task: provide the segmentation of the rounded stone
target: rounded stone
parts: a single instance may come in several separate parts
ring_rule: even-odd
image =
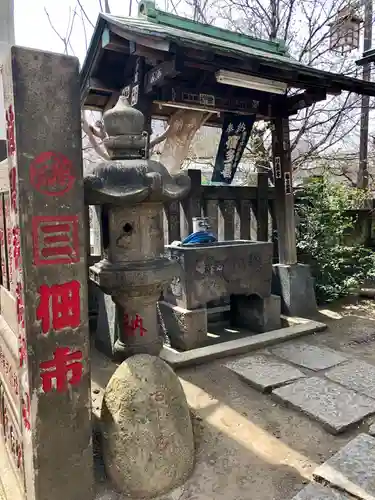
[[[101,412],[101,419],[103,439],[103,456],[107,474],[121,493],[136,498],[150,498],[167,492],[184,483],[193,470],[195,454],[193,432],[190,414],[185,395],[177,376],[169,366],[159,358],[144,354],[131,356],[119,366],[111,378],[105,390]]]

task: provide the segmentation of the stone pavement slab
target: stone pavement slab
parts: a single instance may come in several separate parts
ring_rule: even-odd
[[[337,490],[315,483],[310,483],[307,487],[300,491],[297,495],[292,498],[292,500],[350,500],[351,497]]]
[[[375,500],[375,438],[365,434],[361,434],[346,445],[337,453],[327,461],[316,469],[313,474],[316,479],[326,481],[330,484],[336,486],[360,499],[367,500]]]
[[[349,362],[335,367],[326,372],[325,376],[331,380],[356,391],[364,394],[375,399],[375,366],[372,365],[360,360],[356,359]]]
[[[317,377],[312,377],[299,380],[283,387],[273,390],[272,395],[279,401],[294,408],[300,410],[317,421],[332,434],[337,434],[342,432],[351,426],[359,422],[368,415],[375,413],[375,401],[368,397],[357,393],[325,379]]]
[[[227,367],[238,375],[243,380],[253,387],[263,392],[269,392],[274,388],[279,387],[291,381],[305,376],[303,372],[272,356],[266,355],[253,355],[230,362],[225,365]]]
[[[296,342],[298,343],[289,344],[274,348],[271,352],[275,355],[281,358],[303,367],[316,371],[329,368],[345,361],[346,359],[342,354],[327,348],[321,348],[317,346],[301,342]]]

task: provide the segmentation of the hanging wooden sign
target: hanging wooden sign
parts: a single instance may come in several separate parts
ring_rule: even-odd
[[[241,116],[235,115],[229,115],[224,118],[222,133],[217,154],[212,178],[212,182],[219,182],[231,184],[242,156],[245,148],[249,139],[256,115]]]

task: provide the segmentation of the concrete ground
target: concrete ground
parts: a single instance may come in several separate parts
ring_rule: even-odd
[[[224,360],[218,360],[199,367],[177,370],[194,417],[196,435],[197,461],[194,473],[184,486],[166,496],[161,500],[232,500],[246,500],[253,498],[259,500],[289,500],[311,479],[313,470],[331,456],[358,433],[367,430],[370,422],[366,422],[356,429],[339,436],[333,436],[325,431],[320,425],[299,412],[287,409],[275,403],[269,396],[262,394],[251,388],[223,366]],[[326,332],[303,338],[310,343],[329,346],[375,363],[375,301],[360,301],[352,300],[321,310],[316,319],[327,323],[329,328]],[[94,412],[99,413],[102,391],[114,368],[113,364],[94,351],[93,368],[93,394]],[[99,474],[100,491],[104,491],[108,486]]]

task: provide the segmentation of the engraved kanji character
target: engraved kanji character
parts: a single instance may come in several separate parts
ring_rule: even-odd
[[[31,421],[30,414],[30,395],[26,392],[24,396],[22,399],[22,415],[25,429],[27,430],[31,430],[31,426],[30,419]]]
[[[11,104],[6,112],[7,135],[7,142],[8,156],[12,156],[15,152],[16,148],[15,139],[14,122],[15,124],[14,117],[15,119],[12,105]]]
[[[52,327],[56,331],[66,328],[77,328],[81,322],[80,311],[81,313],[80,302],[80,282],[76,280],[52,286],[45,285],[41,285],[39,291],[40,297],[40,301],[36,311],[36,318],[41,321],[41,327],[44,334],[48,333]]]
[[[228,149],[225,155],[225,161],[228,162],[232,162],[234,160],[235,156],[235,150],[233,149]]]
[[[240,139],[240,137],[236,135],[231,135],[227,138],[226,145],[228,149],[236,149],[239,141]]]
[[[19,269],[21,261],[21,257],[20,238],[20,229],[19,227],[15,227],[14,229],[13,227],[13,249],[14,265],[14,269]]]
[[[242,133],[242,132],[246,131],[246,126],[244,122],[240,122],[237,127],[236,132],[238,134]]]
[[[231,123],[229,123],[229,124],[226,131],[227,133],[228,134],[229,134],[233,133],[235,129],[234,128],[233,124]]]
[[[83,372],[82,360],[83,356],[81,351],[73,351],[68,347],[58,347],[53,354],[53,359],[45,361],[40,363],[40,376],[42,380],[42,388],[45,393],[51,392],[54,387],[57,392],[64,392],[68,389],[68,385],[74,386],[80,383]]]
[[[143,319],[137,314],[136,313],[135,318],[130,318],[128,314],[124,314],[124,328],[125,334],[126,334],[130,336],[135,334],[138,329],[140,336],[144,336],[144,335],[147,331],[148,330],[143,327]]]
[[[33,261],[36,266],[44,265],[63,264],[74,263],[79,261],[79,220],[77,215],[71,216],[34,216],[32,222],[33,250]]]

